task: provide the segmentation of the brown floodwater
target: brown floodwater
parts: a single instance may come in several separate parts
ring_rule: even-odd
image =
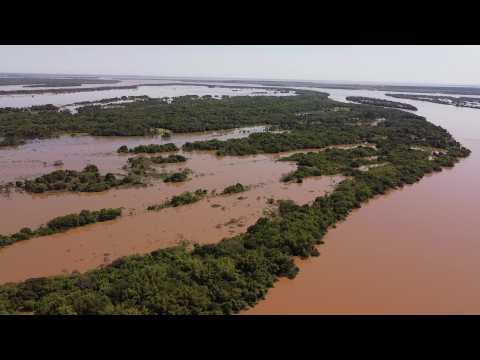
[[[145,211],[146,206],[166,201],[165,193],[155,189],[135,204],[136,208],[124,214],[122,218],[110,222],[94,224],[59,234],[35,238],[17,243],[0,250],[0,283],[24,280],[33,277],[53,275],[75,271],[84,271],[110,262],[122,256],[147,253],[156,249],[178,244],[184,241],[203,244],[217,242],[224,238],[244,232],[260,218],[269,207],[268,199],[289,199],[301,204],[306,203],[332,189],[341,177],[323,177],[308,179],[302,184],[291,183],[287,184],[281,183],[278,178],[273,177],[262,182],[243,182],[250,185],[251,189],[242,193],[231,195],[221,195],[209,197],[196,203],[175,208],[168,208],[157,211]],[[226,186],[236,181],[240,176],[239,172],[255,171],[255,161],[249,164],[236,166],[234,170],[229,171],[230,179],[223,177]],[[64,198],[60,198],[60,202],[55,210],[62,212],[73,203],[78,208],[87,208],[86,204],[78,205],[76,200],[66,203]],[[40,213],[33,211],[24,215],[24,223],[31,223]],[[132,193],[129,198],[117,193],[119,203],[124,203],[135,198]],[[46,217],[43,210],[39,204],[37,210],[41,211],[41,217],[51,218],[53,214],[53,208],[48,208],[52,213]],[[263,168],[271,167],[272,173],[277,162],[262,163]],[[2,214],[15,222],[17,217],[14,212]],[[210,176],[210,180],[217,179],[221,176]],[[186,186],[182,190],[189,188],[192,190],[196,187]],[[116,201],[109,201],[109,207]],[[207,181],[205,185],[213,185]],[[48,198],[43,200],[48,204]],[[107,201],[97,199],[93,201]]]
[[[281,177],[296,168],[294,163],[277,161],[279,157],[293,153],[234,157],[217,157],[211,152],[189,152],[183,154],[188,157],[187,164],[171,164],[164,166],[165,170],[171,171],[187,167],[193,171],[191,179],[183,183],[171,184],[155,181],[149,186],[137,188],[115,189],[99,193],[56,193],[33,195],[14,191],[0,197],[0,225],[2,235],[12,233],[26,226],[35,228],[55,217],[87,209],[94,210],[106,207],[124,207],[124,216],[114,221],[96,224],[59,234],[31,239],[0,249],[0,283],[19,281],[32,277],[55,275],[75,271],[85,271],[110,262],[122,256],[145,253],[185,241],[197,243],[213,243],[242,232],[264,214],[264,210],[269,208],[268,199],[289,199],[301,204],[306,203],[332,189],[342,177],[323,177],[308,179],[302,184],[280,182]],[[128,158],[115,152],[121,142],[131,146],[147,142],[138,138],[98,139],[90,137],[72,138],[68,137],[31,143],[25,146],[31,151],[7,150],[3,156],[5,177],[10,176],[11,180],[45,173],[52,170],[49,165],[37,167],[28,165],[31,160],[45,161],[50,165],[54,159],[63,159],[66,168],[81,168],[90,162],[97,164],[102,172],[119,171]],[[148,205],[162,203],[172,196],[201,188],[220,193],[226,187],[237,182],[250,186],[250,190],[236,195],[209,197],[195,204],[153,212],[145,211]],[[179,135],[169,140],[180,145],[184,142],[219,136],[226,138],[244,136],[253,131],[262,131],[262,127],[225,132]]]
[[[322,256],[304,261],[296,259],[301,273],[293,280],[281,279],[258,306],[243,313],[253,314],[480,314],[480,285],[477,280],[480,270],[480,236],[476,227],[480,208],[480,110],[404,100],[418,108],[418,114],[447,129],[461,142],[472,150],[471,156],[457,164],[453,169],[427,176],[418,183],[376,198],[357,210],[324,237],[326,244],[319,247]],[[27,278],[86,270],[106,264],[121,256],[149,251],[181,242],[211,243],[244,231],[269,208],[268,198],[291,199],[299,203],[306,203],[330,190],[340,178],[310,178],[302,184],[281,184],[279,178],[296,167],[291,163],[275,161],[279,156],[267,155],[219,158],[210,153],[186,153],[190,159],[186,164],[166,166],[168,170],[186,166],[194,171],[192,179],[182,184],[166,184],[159,182],[145,188],[113,190],[96,194],[66,194],[34,196],[16,193],[0,197],[0,234],[14,232],[25,226],[35,227],[54,217],[83,209],[122,206],[126,209],[123,217],[111,222],[96,224],[47,237],[34,238],[0,250],[0,283],[23,280]],[[152,142],[159,143],[172,141],[178,144],[199,139],[248,135],[239,130],[235,132],[183,135],[164,141],[160,139],[69,137],[30,143],[16,150],[0,150],[0,178],[4,181],[39,175],[53,170],[54,160],[63,160],[66,168],[80,169],[90,162],[99,165],[101,172],[118,171],[127,159],[114,152],[122,144],[130,146]],[[227,196],[212,197],[190,205],[153,212],[144,211],[146,206],[163,201],[172,195],[201,188],[219,191],[237,181],[252,187],[248,192]],[[344,101],[346,96],[353,95],[385,98],[384,93],[372,91],[352,91],[328,89],[334,99]]]
[[[262,132],[266,129],[264,125],[239,129],[181,134],[174,134],[168,139],[163,139],[159,136],[151,137],[112,137],[74,136],[66,135],[51,139],[30,141],[24,145],[13,148],[0,149],[0,184],[15,180],[35,177],[59,169],[65,169],[80,170],[89,164],[95,163],[102,172],[120,172],[122,167],[126,162],[128,155],[118,155],[116,151],[120,146],[125,145],[129,147],[153,143],[158,144],[173,143],[180,147],[187,142],[215,139],[223,140],[244,137],[255,132]],[[64,167],[56,167],[53,163],[58,160],[63,160]]]
[[[480,234],[478,227],[480,204],[480,110],[453,108],[443,105],[408,101],[418,108],[418,112],[430,121],[447,129],[464,145],[472,150],[471,156],[458,163],[453,169],[427,176],[418,183],[374,199],[353,213],[344,221],[328,232],[324,239],[326,243],[319,247],[322,256],[304,261],[297,260],[300,271],[295,280],[281,279],[258,305],[243,313],[252,315],[259,314],[480,314],[480,308]],[[355,92],[337,91],[333,97],[340,100],[349,95],[381,97],[379,92]]]

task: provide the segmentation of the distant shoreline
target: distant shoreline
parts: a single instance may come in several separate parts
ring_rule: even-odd
[[[0,90],[0,95],[38,95],[47,93],[60,94],[65,93],[88,92],[110,90],[135,89],[144,86],[201,86],[215,88],[253,89],[272,90],[286,92],[293,90],[282,87],[262,87],[235,85],[215,85],[203,83],[187,83],[181,82],[177,83],[173,83],[164,83],[144,84],[126,85],[80,88],[54,88],[44,89],[22,90]]]

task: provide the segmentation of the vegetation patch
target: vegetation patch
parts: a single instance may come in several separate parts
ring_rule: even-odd
[[[294,171],[281,178],[285,182],[293,181],[301,182],[305,177],[314,176],[331,175],[342,174],[348,176],[353,169],[357,169],[361,166],[367,165],[376,164],[378,160],[367,159],[378,155],[377,149],[369,147],[359,147],[351,149],[337,149],[333,148],[320,152],[299,153],[286,157],[281,158],[280,161],[295,161],[299,167]]]
[[[103,176],[100,174],[98,168],[94,165],[87,165],[82,171],[68,170],[57,170],[47,174],[43,175],[32,180],[17,181],[16,186],[30,193],[42,193],[52,191],[92,192],[98,192],[123,185],[133,184],[137,181],[131,177],[127,176],[120,179],[110,172]]]
[[[370,105],[386,107],[402,109],[415,111],[419,110],[414,106],[409,104],[398,102],[381,99],[366,97],[354,96],[350,96],[345,98],[347,99],[345,100]]]
[[[408,99],[435,103],[454,106],[459,107],[466,107],[480,109],[480,99],[477,97],[470,97],[460,96],[462,97],[441,95],[442,96],[427,94],[418,95],[414,94],[386,94],[386,96],[404,99]]]
[[[6,137],[0,140],[0,148],[4,147],[8,147],[17,146],[25,144],[25,141],[14,136],[6,136]]]
[[[240,193],[248,190],[249,188],[240,183],[236,183],[236,184],[228,186],[223,190],[221,194],[225,195],[226,194],[231,194]]]
[[[177,151],[179,150],[177,146],[175,144],[171,143],[166,143],[168,144],[158,144],[140,145],[130,149],[125,145],[120,146],[117,151],[119,153],[136,153],[134,154],[143,153],[153,153],[172,152]]]
[[[191,170],[189,169],[184,169],[184,170],[180,172],[176,172],[169,174],[165,175],[164,179],[163,181],[167,183],[170,182],[182,182],[188,180],[188,176],[191,172]]]
[[[157,211],[165,208],[172,207],[176,207],[180,206],[194,203],[199,201],[208,195],[208,191],[203,189],[198,189],[194,192],[185,192],[179,195],[174,196],[169,200],[161,204],[153,205],[147,207],[147,210],[152,210]]]
[[[45,225],[33,230],[27,227],[23,228],[18,232],[14,234],[6,236],[4,235],[0,235],[0,247],[4,247],[19,241],[30,239],[30,238],[44,236],[66,231],[72,228],[79,227],[98,222],[102,222],[112,220],[120,216],[122,212],[121,208],[110,208],[108,209],[103,209],[96,211],[83,210],[77,214],[71,214],[54,218]]]
[[[141,156],[129,158],[126,165],[122,168],[127,171],[129,175],[133,176],[148,177],[157,177],[164,178],[169,174],[163,173],[159,174],[153,165],[159,165],[173,163],[177,163],[186,162],[188,159],[181,155],[169,155],[168,157],[164,157],[160,156],[156,157],[149,157]]]
[[[176,155],[171,154],[173,155],[169,155],[166,157],[159,156],[155,157],[150,157],[150,160],[155,164],[162,164],[177,163],[186,162],[187,158],[181,155],[175,154]]]

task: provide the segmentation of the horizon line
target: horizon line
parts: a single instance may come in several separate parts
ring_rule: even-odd
[[[458,87],[462,86],[469,87],[480,87],[478,84],[454,83],[444,83],[440,82],[436,83],[399,81],[382,81],[360,80],[328,80],[310,79],[288,78],[270,78],[240,77],[230,76],[226,77],[220,76],[177,75],[152,75],[130,74],[103,74],[67,73],[47,73],[25,72],[0,72],[0,75],[31,75],[56,76],[85,77],[110,77],[151,78],[152,80],[165,78],[178,79],[183,79],[222,80],[237,80],[246,81],[250,80],[255,81],[287,81],[310,82],[328,84],[359,85],[367,85],[420,86],[425,86],[436,87],[443,86]]]

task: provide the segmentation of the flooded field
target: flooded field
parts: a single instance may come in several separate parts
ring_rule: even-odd
[[[295,169],[296,165],[290,162],[277,162],[278,158],[292,153],[235,157],[218,157],[212,152],[179,152],[189,159],[186,163],[161,165],[156,168],[171,171],[188,167],[193,173],[190,180],[182,183],[169,184],[154,180],[149,186],[143,187],[111,190],[99,193],[68,193],[30,194],[14,191],[0,196],[0,227],[2,234],[13,233],[26,226],[34,228],[57,216],[79,212],[84,209],[95,210],[106,207],[124,207],[124,216],[116,221],[93,225],[59,234],[27,240],[0,250],[0,283],[23,280],[32,277],[53,275],[78,271],[85,271],[110,262],[121,256],[145,253],[163,247],[171,246],[185,240],[198,243],[213,243],[230,236],[243,232],[259,218],[269,206],[269,199],[289,199],[299,203],[306,203],[332,189],[341,177],[324,177],[308,179],[302,184],[286,184],[279,182],[282,176]],[[179,147],[188,141],[247,137],[250,133],[266,131],[264,125],[246,128],[199,133],[175,134],[168,140],[157,137],[119,137],[65,136],[54,139],[33,141],[17,148],[1,149],[0,154],[0,175],[3,182],[35,177],[59,168],[79,170],[91,163],[96,164],[102,173],[110,172],[119,173],[130,155],[117,154],[116,150],[122,145],[133,147],[140,144],[173,142]],[[224,188],[238,182],[251,187],[249,191],[235,195],[210,197],[195,204],[153,212],[146,211],[147,206],[164,202],[169,198],[185,191],[194,191],[201,188],[220,193]],[[52,164],[57,160],[62,160],[65,164],[58,168]]]
[[[219,158],[210,153],[187,153],[187,166],[194,171],[192,180],[179,184],[167,184],[160,182],[144,188],[113,190],[101,193],[32,195],[14,192],[7,196],[0,197],[0,227],[3,233],[14,232],[25,226],[36,227],[54,217],[87,209],[95,210],[104,207],[125,207],[124,216],[120,219],[109,223],[97,224],[56,235],[36,238],[21,242],[0,250],[0,283],[23,280],[32,277],[60,274],[64,272],[83,271],[108,263],[121,256],[148,252],[162,247],[171,246],[185,240],[197,243],[214,243],[222,239],[245,231],[248,226],[253,225],[269,206],[269,199],[289,199],[299,203],[306,203],[332,189],[342,177],[323,177],[307,179],[303,184],[285,184],[280,182],[281,176],[297,167],[293,163],[276,161],[280,155],[265,155]],[[171,196],[201,188],[220,193],[225,187],[238,182],[251,187],[247,192],[231,195],[209,197],[197,203],[176,208],[169,208],[156,212],[146,212],[146,206],[164,202]],[[168,165],[170,169],[179,165]]]
[[[0,184],[15,180],[37,176],[62,168],[54,166],[55,161],[62,160],[64,164],[63,169],[79,170],[94,162],[102,172],[119,172],[128,159],[127,155],[117,155],[117,149],[123,145],[133,147],[144,144],[158,144],[173,143],[180,147],[186,142],[215,139],[223,140],[244,137],[255,132],[261,132],[265,131],[265,126],[256,126],[247,128],[219,131],[213,131],[200,133],[174,134],[168,139],[162,139],[161,136],[151,137],[104,137],[82,136],[71,136],[67,135],[52,139],[30,141],[25,145],[13,148],[0,149]]]
[[[34,105],[51,104],[58,106],[64,106],[78,102],[89,101],[97,101],[102,99],[126,96],[141,96],[145,95],[152,98],[175,97],[187,95],[196,95],[200,96],[209,95],[213,97],[220,97],[224,95],[231,96],[290,96],[295,94],[292,92],[287,92],[283,93],[272,90],[253,88],[229,88],[202,86],[182,85],[180,82],[178,85],[158,86],[139,86],[138,88],[99,90],[94,91],[65,93],[53,94],[55,93],[31,94],[5,95],[0,95],[0,107],[26,107]],[[1,90],[23,90],[16,88],[7,88],[4,86]],[[123,86],[126,84],[108,84],[108,86]],[[133,81],[130,85],[136,85],[141,81]],[[84,87],[101,87],[88,85]],[[162,81],[154,81],[154,83],[162,83]]]

